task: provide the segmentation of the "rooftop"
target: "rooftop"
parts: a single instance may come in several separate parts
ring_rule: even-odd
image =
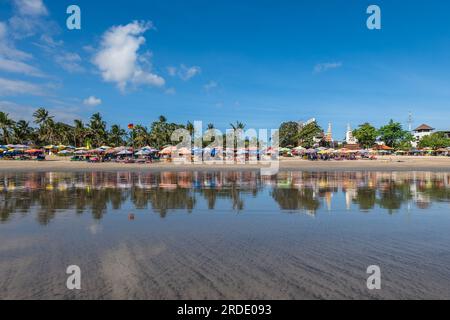
[[[423,131],[428,130],[430,131],[435,129],[425,124],[422,124],[422,125],[415,129],[414,131]]]

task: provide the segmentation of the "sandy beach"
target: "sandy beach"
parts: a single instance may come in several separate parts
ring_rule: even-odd
[[[161,162],[149,164],[98,163],[76,162],[72,162],[68,160],[55,158],[43,162],[29,161],[14,161],[4,160],[0,161],[0,172],[8,172],[15,171],[22,172],[26,171],[47,172],[102,171],[189,171],[229,170],[258,170],[264,165],[246,164],[223,165],[217,164],[176,164],[165,162]],[[285,158],[280,160],[279,167],[281,171],[287,170],[320,171],[429,171],[433,172],[440,171],[450,171],[450,157],[419,157],[397,156],[386,156],[373,160],[316,161],[300,160],[297,158]]]

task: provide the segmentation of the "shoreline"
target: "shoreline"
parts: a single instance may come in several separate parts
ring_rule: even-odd
[[[141,164],[103,163],[72,162],[65,159],[57,160],[49,160],[40,162],[34,161],[0,160],[0,172],[78,172],[111,171],[116,172],[129,171],[133,172],[192,171],[255,171],[268,166],[267,165],[247,164],[224,165],[216,164],[183,164],[163,163]],[[292,158],[281,159],[279,163],[279,171],[328,171],[332,172],[347,171],[418,171],[441,172],[450,172],[450,157],[419,157],[397,156],[380,157],[376,160],[355,160],[333,161],[311,161]]]

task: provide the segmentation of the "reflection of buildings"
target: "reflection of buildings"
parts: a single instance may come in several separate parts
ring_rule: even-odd
[[[164,217],[171,210],[193,211],[201,199],[205,201],[209,210],[215,209],[219,200],[226,200],[231,211],[243,211],[247,198],[268,195],[262,190],[269,189],[271,200],[282,210],[314,214],[323,207],[329,210],[339,208],[332,203],[337,199],[343,199],[348,210],[355,204],[364,212],[377,207],[393,212],[406,204],[413,203],[418,208],[429,208],[434,201],[450,201],[450,173],[402,172],[393,173],[367,172],[282,172],[273,177],[260,176],[259,171],[243,171],[239,172],[183,172],[137,173],[128,172],[116,173],[105,172],[83,173],[29,173],[24,175],[4,174],[0,176],[0,221],[8,221],[11,215],[18,212],[28,213],[32,208],[37,208],[38,220],[42,223],[48,223],[56,214],[58,210],[75,209],[79,214],[89,210],[96,219],[100,219],[111,209],[120,209],[123,203],[130,202],[138,209],[150,209]]]

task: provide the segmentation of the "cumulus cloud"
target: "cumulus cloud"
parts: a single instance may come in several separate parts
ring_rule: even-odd
[[[314,73],[322,73],[328,71],[332,69],[336,69],[342,67],[342,62],[328,62],[326,63],[321,63],[317,64],[314,68]]]
[[[22,94],[39,95],[43,95],[43,91],[41,87],[32,83],[27,82],[23,81],[4,79],[6,78],[0,78],[0,96],[12,96]]]
[[[135,21],[126,25],[112,26],[102,37],[100,48],[93,58],[93,62],[100,71],[104,81],[116,83],[121,92],[125,90],[129,84],[139,85],[142,84],[159,87],[164,86],[165,80],[161,77],[151,72],[148,63],[144,63],[149,60],[146,55],[139,53],[139,49],[145,44],[146,40],[143,35],[147,31],[152,28],[151,22],[141,22]],[[145,70],[144,65],[148,65]]]
[[[93,96],[91,96],[87,98],[83,101],[83,104],[87,106],[94,107],[100,105],[102,102],[102,100]]]

